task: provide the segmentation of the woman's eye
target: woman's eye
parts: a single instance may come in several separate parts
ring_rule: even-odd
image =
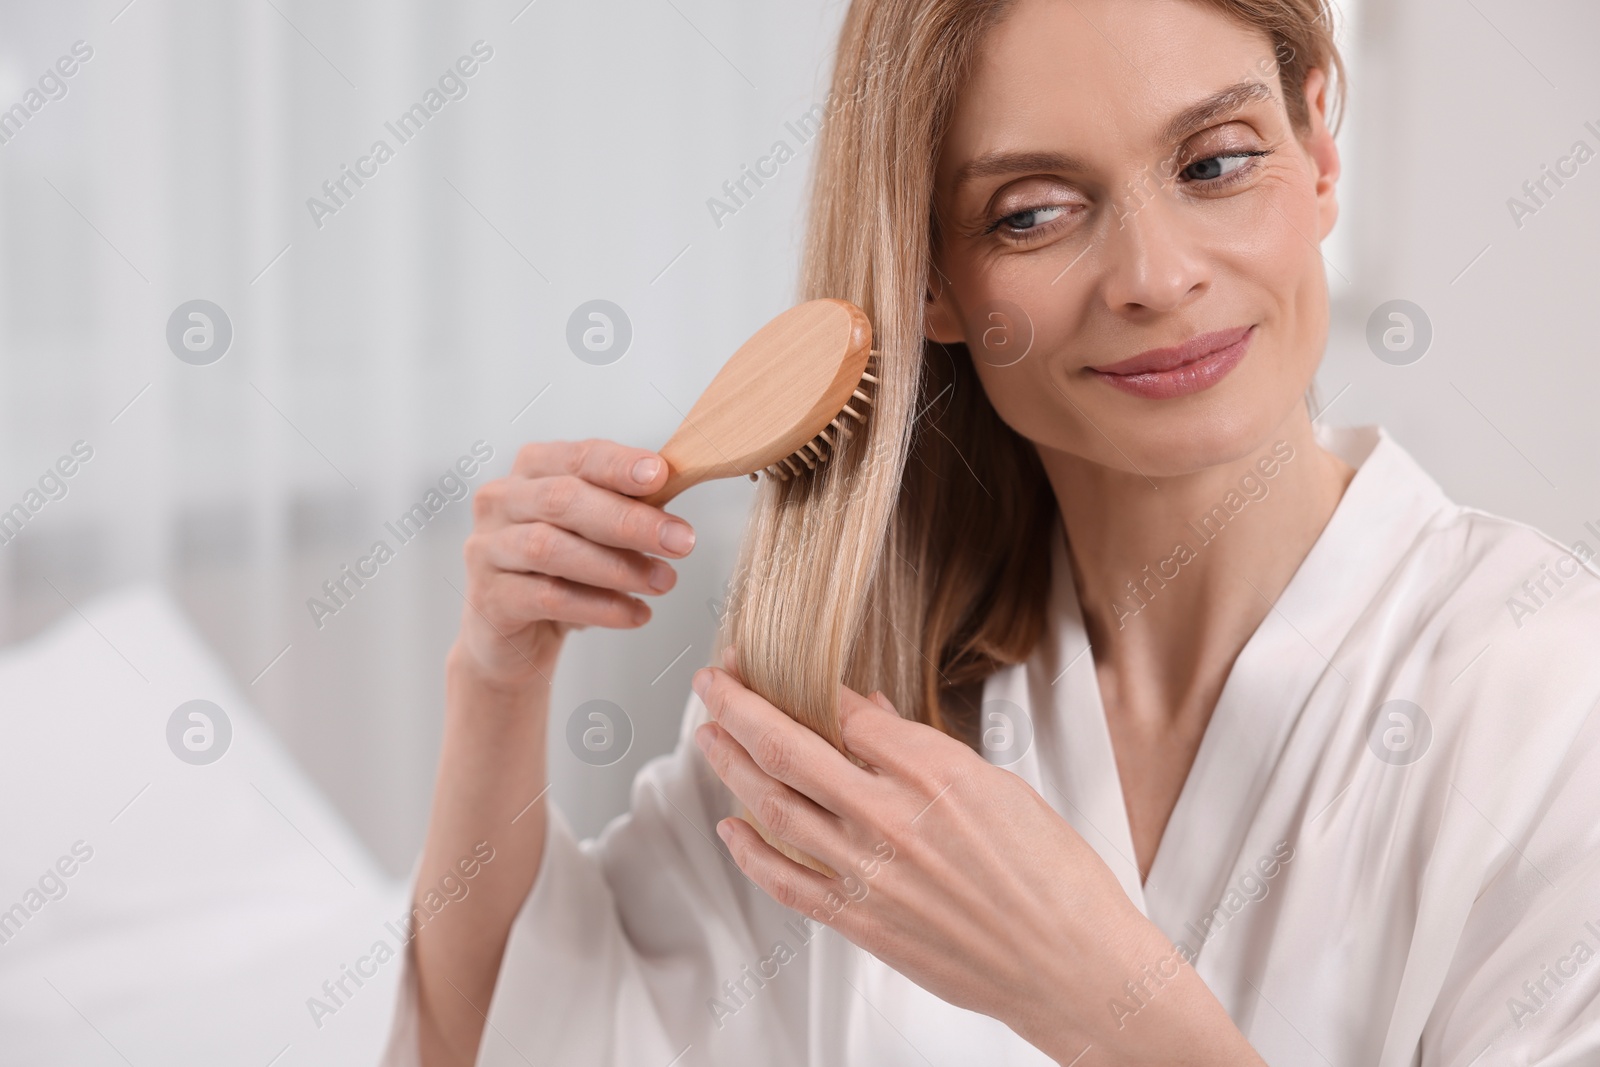
[[[1251,159],[1268,154],[1263,151],[1251,151],[1219,155],[1196,161],[1183,168],[1180,173],[1185,179],[1195,182],[1214,182],[1218,179],[1227,177],[1248,165]]]
[[[1050,222],[1064,215],[1067,209],[1061,206],[1049,206],[1024,210],[998,219],[996,225],[1003,225],[1015,232],[1025,233]]]

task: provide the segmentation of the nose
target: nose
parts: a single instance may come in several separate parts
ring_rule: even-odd
[[[1118,203],[1108,224],[1103,258],[1103,290],[1108,309],[1120,315],[1175,311],[1204,291],[1210,281],[1210,270],[1196,219],[1189,218],[1166,190],[1146,190],[1143,196],[1131,196]]]

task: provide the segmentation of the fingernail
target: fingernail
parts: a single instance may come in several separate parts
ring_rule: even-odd
[[[673,584],[674,572],[672,568],[664,562],[657,560],[652,562],[648,581],[649,587],[658,592],[662,592],[666,590]]]
[[[659,473],[661,462],[657,457],[646,457],[637,461],[633,467],[632,472],[633,479],[641,485],[650,483]]]
[[[717,832],[719,836],[725,843],[729,843],[732,830],[731,826],[726,820],[718,823],[717,828]]]
[[[734,670],[737,662],[736,656],[736,652],[733,646],[729,645],[724,650],[722,654],[722,659],[725,669]]]
[[[708,752],[711,745],[713,735],[710,724],[703,724],[695,730],[695,741],[703,752]]]
[[[711,679],[711,672],[707,669],[703,668],[696,672],[692,680],[692,687],[695,693],[703,699]]]
[[[690,551],[695,543],[695,534],[687,524],[674,520],[664,524],[660,533],[660,542],[667,551],[677,554],[684,554]]]

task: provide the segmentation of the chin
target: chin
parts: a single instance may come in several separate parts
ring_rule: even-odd
[[[1121,446],[1139,470],[1151,478],[1180,476],[1250,460],[1271,448],[1286,411],[1277,403],[1268,408],[1258,401],[1251,405],[1225,403],[1190,407],[1184,411],[1151,411],[1127,420],[1122,427],[1126,443]]]

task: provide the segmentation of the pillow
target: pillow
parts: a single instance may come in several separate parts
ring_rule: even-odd
[[[0,1064],[44,1063],[293,1064],[374,1062],[382,1047],[395,997],[408,894],[406,884],[385,875],[334,809],[299,770],[168,595],[159,588],[137,586],[77,606],[41,636],[0,651],[0,1035]]]

